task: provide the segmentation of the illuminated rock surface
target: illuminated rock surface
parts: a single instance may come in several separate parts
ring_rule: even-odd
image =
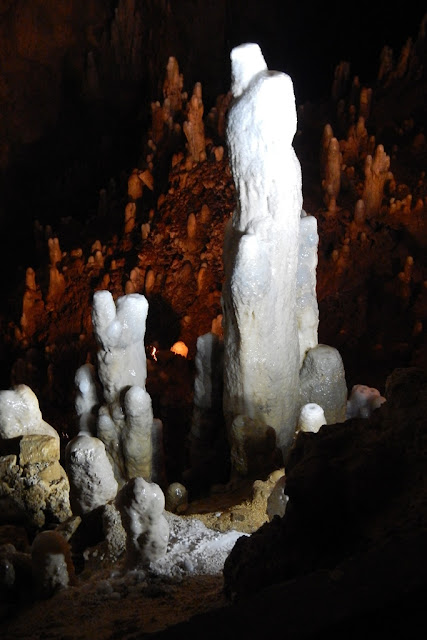
[[[148,482],[141,477],[132,479],[121,488],[116,500],[117,506],[121,514],[123,525],[127,533],[126,548],[126,561],[129,568],[135,568],[147,566],[151,562],[158,560],[166,554],[169,537],[169,526],[163,514],[165,502],[164,495],[161,489],[157,484]]]
[[[117,493],[118,487],[112,468],[106,453],[104,443],[97,438],[81,433],[68,443],[66,450],[66,469],[70,483],[70,501],[72,509],[74,515],[84,515],[114,499]]]
[[[273,428],[277,435],[277,446],[287,451],[292,440],[299,406],[299,370],[300,356],[296,312],[296,279],[298,260],[299,228],[302,205],[301,168],[292,146],[296,128],[296,110],[292,82],[287,74],[268,71],[258,44],[246,44],[231,51],[233,102],[228,115],[227,134],[231,168],[237,192],[237,205],[226,231],[224,250],[225,281],[223,291],[224,337],[224,412],[230,423],[236,415],[243,415]]]
[[[425,633],[425,448],[424,444],[425,386],[413,372],[396,371],[392,386],[384,382],[395,367],[425,366],[426,271],[425,176],[425,138],[422,134],[425,76],[423,37],[406,44],[401,60],[386,55],[370,106],[358,78],[351,86],[350,68],[342,63],[329,105],[299,105],[295,148],[303,169],[305,208],[316,216],[319,237],[317,279],[320,342],[340,350],[350,387],[360,382],[379,390],[388,401],[369,418],[322,426],[319,433],[299,434],[292,459],[287,460],[281,495],[290,495],[283,522],[267,522],[266,501],[276,483],[256,480],[255,498],[227,484],[216,486],[200,502],[189,495],[188,514],[199,514],[210,530],[186,527],[186,518],[175,516],[171,566],[164,555],[165,578],[148,579],[144,571],[120,572],[124,539],[113,508],[101,508],[110,525],[69,518],[58,527],[48,511],[47,525],[69,530],[77,576],[77,587],[59,591],[54,598],[33,604],[28,596],[31,572],[28,533],[17,523],[0,526],[1,601],[2,635],[6,640],[38,634],[61,638],[114,637],[131,638],[156,632],[165,637],[221,637],[230,630],[234,637],[274,635],[279,610],[282,632],[290,638],[314,637],[326,629],[328,637],[366,636],[368,628],[379,637]],[[209,112],[204,71],[206,160],[191,168],[185,165],[185,141],[175,125],[186,118],[182,111],[161,143],[174,147],[172,165],[163,145],[147,144],[141,152],[141,164],[153,167],[155,193],[144,189],[133,230],[123,239],[127,179],[135,163],[126,158],[123,179],[104,180],[96,206],[67,203],[73,219],[65,219],[61,203],[71,194],[86,199],[75,177],[80,174],[92,193],[98,186],[86,152],[65,180],[57,181],[51,152],[46,166],[19,173],[19,186],[5,212],[19,227],[19,242],[8,242],[12,234],[2,234],[13,253],[2,252],[9,295],[3,294],[2,341],[3,389],[17,383],[27,383],[39,399],[44,418],[59,432],[62,446],[78,431],[74,401],[74,374],[82,363],[97,362],[90,315],[94,289],[109,289],[115,298],[134,291],[150,295],[146,340],[158,348],[157,362],[147,351],[147,388],[155,411],[164,421],[168,481],[176,480],[187,463],[184,444],[192,419],[193,368],[197,337],[208,332],[221,310],[219,302],[223,275],[221,256],[224,225],[236,203],[222,135],[228,96],[218,98],[218,112]],[[251,547],[233,557],[233,570],[227,571],[228,593],[238,595],[233,605],[224,595],[222,574],[190,574],[191,570],[211,571],[209,563],[195,561],[192,567],[184,560],[190,549],[195,558],[215,528],[247,530]],[[343,153],[341,184],[334,212],[325,209],[319,171],[319,148],[326,117]],[[383,143],[394,179],[385,184],[379,212],[367,217],[362,195],[371,178],[364,173],[364,159]],[[61,298],[46,310],[49,280],[47,252],[49,238],[59,237],[63,256],[57,267],[67,284]],[[14,269],[25,230],[20,197],[33,217],[43,184],[49,185],[43,197],[43,223],[28,231],[38,250],[25,254],[21,270]],[[114,22],[115,53],[137,51],[137,15],[121,47],[116,31],[124,28],[134,9],[130,0],[122,3]],[[361,9],[345,36],[365,37],[368,19]],[[88,67],[93,79],[106,77],[101,49],[97,49]],[[238,533],[223,546],[219,537],[210,538],[219,560],[228,555]],[[180,338],[190,347],[188,360],[169,353],[170,346]],[[320,59],[309,55],[310,79],[321,69]],[[327,35],[333,43],[342,34],[331,25],[329,13]],[[84,133],[75,144],[80,159],[88,141]],[[20,135],[26,133],[13,101],[13,113]],[[247,599],[247,589],[261,585],[266,590]],[[169,53],[150,62],[163,70]],[[15,79],[23,92],[28,86],[19,72]],[[141,141],[139,125],[132,129],[133,140]],[[194,64],[187,50],[181,64]],[[122,65],[122,74],[135,77],[134,72]],[[304,38],[304,53],[310,52],[310,39]],[[27,264],[35,268],[25,284]],[[209,61],[218,50],[209,43]],[[3,131],[10,115],[3,109]],[[359,33],[354,25],[358,18],[364,25]],[[382,46],[377,33],[371,42]],[[300,78],[291,74],[297,90]],[[358,113],[368,117],[363,127]],[[29,477],[37,488],[40,478]],[[201,618],[191,616],[211,610]]]

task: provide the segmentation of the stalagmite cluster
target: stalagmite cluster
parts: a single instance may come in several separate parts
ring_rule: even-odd
[[[91,435],[100,439],[104,450],[104,445],[119,485],[132,478],[141,476],[149,480],[160,471],[152,468],[153,459],[162,460],[159,451],[153,452],[153,434],[155,445],[162,446],[156,434],[162,428],[158,421],[154,421],[151,399],[145,388],[147,372],[144,339],[148,304],[145,297],[135,293],[122,296],[115,303],[109,291],[99,291],[94,295],[92,316],[94,331],[99,347],[97,358],[97,375],[101,384],[101,391],[97,390],[93,368],[83,364],[76,374],[77,391],[76,408],[80,418],[81,435],[68,445],[70,456],[79,455],[72,452],[75,445],[80,451],[80,441],[89,427]],[[96,441],[86,449],[93,452]],[[105,502],[113,497],[109,494]]]
[[[337,112],[315,140],[316,176],[320,157],[320,180],[303,203],[301,165],[296,153],[310,109],[297,112],[292,81],[285,73],[269,70],[258,45],[247,43],[231,50],[232,86],[205,115],[201,81],[187,95],[176,57],[169,56],[160,101],[151,102],[152,122],[138,163],[120,183],[113,180],[100,192],[93,233],[86,246],[65,247],[57,231],[36,225],[36,237],[49,260],[44,269],[27,267],[18,317],[8,325],[10,350],[18,353],[11,371],[12,388],[0,392],[0,505],[4,519],[24,520],[33,539],[23,558],[12,545],[0,549],[0,588],[17,585],[20,566],[32,580],[38,597],[48,597],[77,582],[73,560],[95,574],[104,561],[149,580],[152,575],[179,577],[221,569],[236,539],[284,516],[298,491],[288,493],[287,463],[303,449],[336,437],[346,441],[346,426],[362,431],[359,421],[371,418],[386,399],[375,387],[353,383],[349,396],[341,348],[384,363],[387,348],[422,361],[427,295],[427,270],[416,249],[426,244],[424,173],[409,187],[390,169],[400,149],[377,143],[369,124],[376,106],[372,90],[354,79],[347,97],[350,69],[344,61],[337,67],[332,93]],[[122,1],[112,23],[110,50],[123,62],[122,77],[137,76],[139,12],[132,29],[125,19]],[[384,51],[380,76],[389,85],[411,71],[411,43],[407,44],[395,72],[388,52]],[[412,152],[420,158],[426,152],[425,137],[409,119],[400,126]],[[95,95],[102,89],[103,70],[93,51],[88,56],[86,89]],[[409,315],[410,330],[390,339],[384,317],[395,322],[396,310]],[[218,509],[218,497],[248,485],[253,493],[242,502]],[[55,429],[43,420],[37,397],[56,412]],[[334,347],[319,341],[319,335],[334,339]],[[375,287],[371,296],[363,287],[369,279]],[[189,555],[179,535],[193,543]],[[369,335],[373,320],[378,321],[375,334]]]

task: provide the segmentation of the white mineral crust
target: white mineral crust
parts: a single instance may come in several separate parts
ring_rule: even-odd
[[[300,219],[302,208],[302,181],[300,165],[292,146],[297,124],[294,92],[291,78],[283,73],[268,70],[257,44],[245,44],[231,50],[233,103],[229,111],[227,137],[232,172],[237,194],[237,205],[226,231],[224,246],[225,281],[223,291],[224,337],[224,412],[229,425],[235,415],[244,415],[275,428],[278,446],[285,450],[293,439],[299,411],[299,379],[300,355],[296,309],[296,287],[299,244]]]
[[[43,420],[37,397],[30,387],[24,384],[19,384],[8,390],[4,390],[0,391],[0,439],[6,439],[13,438],[24,435],[49,435],[54,437],[59,441],[59,436],[56,430]]]

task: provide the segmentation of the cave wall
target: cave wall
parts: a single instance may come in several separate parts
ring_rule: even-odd
[[[325,5],[268,0],[262,7],[254,0],[91,0],[68,0],[58,3],[53,0],[3,0],[0,4],[0,167],[2,173],[1,192],[8,191],[9,182],[18,183],[20,170],[31,165],[39,183],[49,165],[44,156],[54,157],[58,172],[68,170],[77,153],[83,156],[82,140],[88,148],[93,137],[96,150],[121,162],[137,151],[140,137],[136,127],[142,129],[149,114],[150,102],[161,97],[161,85],[167,59],[172,54],[178,59],[187,90],[191,91],[195,82],[202,81],[205,105],[212,106],[217,95],[229,89],[229,52],[233,46],[252,39],[260,44],[270,68],[283,70],[294,78],[297,103],[329,92],[335,66],[342,58],[356,57],[354,73],[376,73],[379,53],[384,44],[401,46],[409,33],[417,29],[423,13],[422,8],[402,11],[398,16],[380,3],[361,2],[349,26],[337,2]],[[113,170],[113,162],[103,168],[106,175]],[[113,145],[118,137],[122,139],[121,148]],[[3,208],[10,204],[10,195]]]
[[[376,57],[385,43],[401,45],[409,33],[417,30],[423,10],[401,11],[398,16],[383,4],[362,2],[349,25],[337,2],[329,2],[329,6],[269,0],[261,6],[254,0],[67,0],[59,3],[49,0],[3,0],[0,5],[0,235],[5,239],[0,254],[0,286],[12,288],[23,279],[23,270],[29,265],[37,266],[34,251],[33,221],[54,225],[60,218],[71,217],[85,220],[96,210],[100,189],[136,165],[150,114],[150,102],[160,98],[165,66],[171,54],[178,59],[186,90],[191,92],[195,82],[201,81],[206,112],[213,106],[216,96],[229,89],[229,53],[232,47],[244,41],[255,40],[260,44],[270,68],[282,69],[293,77],[298,103],[321,92],[329,96],[334,67],[342,57],[352,54],[359,57],[355,72],[366,70],[368,65],[376,72]],[[363,38],[363,47],[357,46]]]

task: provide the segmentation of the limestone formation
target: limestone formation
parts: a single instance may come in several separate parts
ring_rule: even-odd
[[[0,439],[8,439],[26,435],[48,435],[54,438],[59,442],[59,436],[56,430],[43,420],[37,397],[30,387],[24,384],[19,384],[8,390],[4,390],[0,391]]]
[[[302,366],[307,351],[318,344],[318,336],[319,314],[316,287],[316,272],[318,261],[318,246],[319,238],[317,230],[317,221],[315,217],[307,214],[302,210],[300,221],[300,233],[297,275],[296,306],[300,360],[300,366]]]
[[[370,114],[372,99],[372,89],[367,87],[362,87],[360,94],[359,113],[359,118],[363,118],[364,122],[368,120]]]
[[[372,412],[381,407],[381,406],[387,399],[381,395],[378,389],[373,388],[366,385],[358,384],[353,386],[347,403],[346,419],[357,418],[368,418],[371,416]]]
[[[143,567],[165,555],[169,538],[169,525],[163,514],[165,503],[164,495],[160,487],[155,483],[150,483],[139,477],[132,479],[124,485],[117,495],[116,504],[121,514],[123,525],[127,535],[126,544],[126,557],[128,568],[134,568]]]
[[[178,482],[172,482],[167,488],[165,495],[165,509],[173,513],[184,513],[188,506],[188,492],[184,485]]]
[[[109,405],[120,406],[120,396],[123,390],[129,386],[138,385],[145,389],[146,373],[146,358],[144,346],[145,324],[148,308],[148,304],[144,296],[137,294],[133,294],[119,297],[115,303],[110,292],[105,290],[95,292],[93,299],[93,306],[92,317],[95,336],[100,347],[97,356],[97,370],[103,389],[104,398]]]
[[[390,158],[385,152],[383,145],[377,145],[374,156],[368,155],[365,162],[365,177],[364,188],[362,197],[365,203],[367,218],[379,214],[384,194],[384,189],[387,182],[392,179],[392,174],[389,170],[390,164]]]
[[[98,438],[83,433],[78,435],[69,442],[66,448],[66,468],[70,484],[70,501],[73,514],[82,516],[114,499],[118,489],[118,484],[114,476],[113,470],[106,453],[104,443]]]
[[[340,140],[339,147],[340,145],[342,164],[348,167],[353,167],[366,157],[367,154],[370,149],[370,142],[365,123],[365,119],[363,116],[359,116],[356,123],[350,126],[345,140]]]
[[[187,119],[184,123],[183,130],[187,140],[188,155],[193,161],[198,162],[202,161],[206,159],[206,146],[204,129],[203,114],[204,108],[202,98],[202,89],[200,83],[196,83],[188,106],[187,115]]]
[[[15,432],[13,437],[0,438],[0,501],[1,521],[12,522],[23,522],[32,530],[37,531],[48,524],[63,522],[72,515],[69,498],[70,487],[67,475],[60,463],[60,455],[59,438],[47,433],[24,433],[20,435]]]
[[[79,433],[85,433],[89,435],[94,435],[96,428],[96,414],[100,401],[100,396],[98,386],[96,383],[96,374],[94,366],[90,363],[84,363],[76,372],[74,380],[76,389],[75,402],[75,408],[79,423]]]
[[[70,547],[67,541],[56,531],[41,531],[35,538],[32,544],[31,553],[33,583],[36,597],[47,598],[53,595],[57,592],[70,586],[75,582],[75,577],[74,566],[72,560]]]
[[[49,311],[53,310],[56,305],[63,295],[65,290],[66,284],[65,279],[63,273],[61,273],[56,265],[51,265],[49,268],[49,287],[46,300],[46,306]]]
[[[328,153],[329,145],[331,141],[334,136],[333,130],[330,124],[326,123],[324,126],[322,134],[320,154],[320,168],[322,179],[323,180],[326,174],[326,171],[328,159]]]
[[[129,234],[133,231],[135,227],[136,207],[135,202],[128,202],[125,208],[125,216],[124,231],[125,235]],[[142,189],[141,194],[142,196]]]
[[[322,426],[327,423],[324,412],[321,406],[315,403],[306,403],[301,409],[298,421],[297,429],[300,431],[307,432],[317,433]]]
[[[96,421],[96,435],[104,444],[116,478],[120,487],[129,479],[140,476],[149,481],[154,477],[161,477],[162,453],[162,445],[159,439],[162,431],[160,423],[153,418],[151,398],[145,389],[147,371],[144,339],[148,302],[142,294],[132,293],[119,297],[115,304],[110,292],[105,290],[94,293],[92,314],[94,330],[99,346],[97,357],[97,372],[102,386],[101,401]],[[155,468],[153,464],[154,458],[159,466]]]
[[[20,324],[22,332],[25,337],[31,338],[35,333],[38,327],[41,323],[41,319],[45,308],[43,299],[40,287],[37,284],[35,271],[30,267],[26,269],[25,288],[22,307],[22,314]]]
[[[334,213],[336,209],[337,199],[340,191],[341,181],[341,168],[342,158],[337,138],[332,137],[329,142],[327,149],[327,156],[325,170],[325,177],[322,182],[322,185],[324,193],[324,201],[330,213]]]
[[[347,389],[343,362],[338,350],[328,345],[320,344],[307,352],[300,374],[301,396],[301,405],[315,403],[323,409],[327,424],[332,424],[344,422],[346,417]]]
[[[286,449],[292,441],[299,407],[299,386],[298,377],[300,356],[295,308],[300,216],[302,207],[301,172],[292,144],[296,129],[295,101],[291,79],[285,73],[269,72],[258,45],[249,44],[234,48],[231,54],[233,103],[228,115],[227,136],[231,167],[237,193],[238,203],[227,229],[224,244],[224,262],[225,280],[223,290],[224,341],[224,411],[230,428],[235,416],[242,415],[271,427],[277,432],[277,445]]]
[[[170,55],[166,68],[167,74],[163,84],[163,96],[165,100],[169,99],[170,107],[173,113],[181,111],[182,107],[183,76],[180,72],[178,62],[176,58]]]
[[[141,476],[150,482],[152,475],[153,444],[152,442],[153,416],[152,405],[150,396],[145,389],[135,385],[129,388],[124,397],[124,411],[126,418],[122,433],[122,443],[126,472],[126,477],[131,478]]]
[[[143,193],[143,184],[139,177],[139,172],[137,168],[135,168],[130,175],[128,179],[128,197],[135,201],[141,198]]]
[[[286,477],[284,473],[277,480],[267,501],[267,506],[266,510],[269,521],[270,521],[276,516],[282,518],[285,514],[286,509],[289,498],[285,493],[286,483]]]
[[[60,248],[59,241],[57,237],[48,238],[48,247],[49,251],[50,263],[52,266],[56,266],[61,261],[62,257],[62,252]]]

